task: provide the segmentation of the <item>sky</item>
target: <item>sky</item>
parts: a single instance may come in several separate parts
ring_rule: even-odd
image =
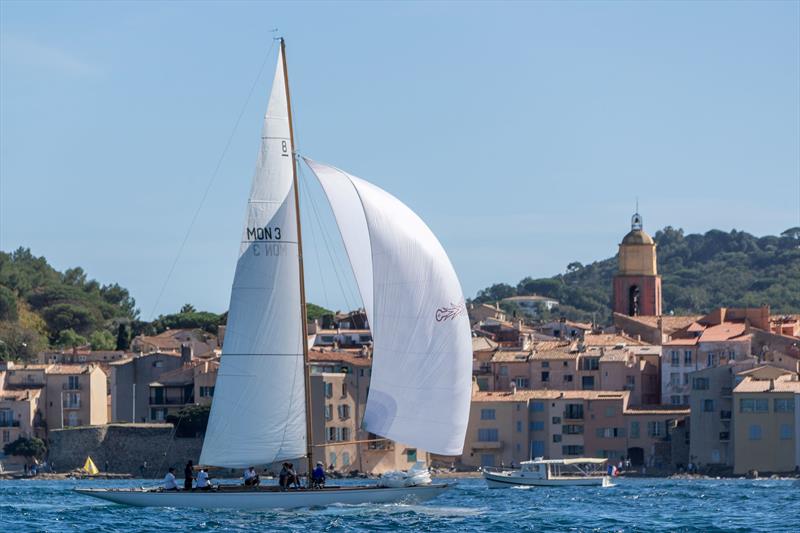
[[[118,283],[131,291],[145,320],[188,304],[220,313],[227,308],[246,202],[276,57],[274,36],[285,36],[298,152],[376,183],[405,202],[427,222],[451,257],[467,298],[489,284],[558,274],[572,261],[587,263],[614,255],[638,200],[646,231],[673,225],[688,233],[737,229],[758,235],[775,234],[800,223],[800,2],[429,2],[425,3],[97,2],[18,2],[0,1],[0,250],[28,247],[59,269],[80,266],[100,283]],[[309,170],[304,170],[301,188],[308,300],[335,310],[360,306],[333,223]]]

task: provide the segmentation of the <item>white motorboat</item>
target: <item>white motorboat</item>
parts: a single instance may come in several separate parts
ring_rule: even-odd
[[[298,178],[284,40],[280,39],[278,62],[266,114],[233,283],[225,338],[209,421],[200,458],[201,465],[229,468],[243,468],[306,457],[311,471],[312,442],[310,385]],[[339,228],[372,332],[373,356],[369,392],[361,427],[365,431],[440,455],[461,455],[470,406],[472,357],[470,329],[462,290],[450,260],[431,230],[411,209],[381,188],[336,168],[303,158],[322,186]],[[452,486],[432,483],[426,476],[408,475],[394,478],[393,486],[350,486],[292,490],[222,488],[215,491],[171,491],[138,489],[75,489],[82,494],[128,505],[252,509],[429,500]],[[346,445],[354,442],[338,442],[330,445]]]
[[[506,488],[517,485],[538,486],[596,486],[607,487],[612,486],[610,477],[601,470],[608,459],[592,458],[560,459],[549,460],[538,458],[534,460],[521,462],[519,469],[498,469],[484,468],[482,472],[489,488]]]

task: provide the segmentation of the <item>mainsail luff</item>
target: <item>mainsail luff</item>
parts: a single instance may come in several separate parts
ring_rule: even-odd
[[[290,120],[283,45],[281,46],[263,129],[261,145],[248,203],[247,214],[231,295],[228,322],[212,409],[200,459],[202,464],[226,467],[242,467],[301,457],[307,453],[305,362],[307,346],[301,300],[301,280],[294,152]]]

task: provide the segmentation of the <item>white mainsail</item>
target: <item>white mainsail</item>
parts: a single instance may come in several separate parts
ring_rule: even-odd
[[[320,181],[330,203],[344,242],[372,330],[374,349],[369,394],[363,421],[364,428],[381,436],[444,455],[462,454],[470,405],[472,356],[470,330],[461,287],[451,263],[440,243],[428,227],[413,211],[387,192],[361,179],[329,166],[306,159],[307,163]]]
[[[306,436],[303,343],[301,312],[296,209],[293,180],[293,160],[283,58],[281,50],[263,128],[262,139],[248,203],[246,221],[233,283],[224,345],[209,422],[200,459],[201,464],[226,467],[242,467],[301,457],[306,454]]]

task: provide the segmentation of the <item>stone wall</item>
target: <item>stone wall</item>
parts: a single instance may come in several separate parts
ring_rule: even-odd
[[[145,478],[161,478],[168,467],[173,465],[180,474],[187,460],[192,459],[197,465],[202,445],[202,438],[173,438],[173,426],[169,424],[111,424],[109,425],[51,430],[48,437],[49,458],[59,473],[82,467],[87,456],[91,456],[98,468],[102,471],[108,461],[108,471],[116,473],[127,473],[140,478],[140,467],[146,460],[147,468],[144,474]]]

